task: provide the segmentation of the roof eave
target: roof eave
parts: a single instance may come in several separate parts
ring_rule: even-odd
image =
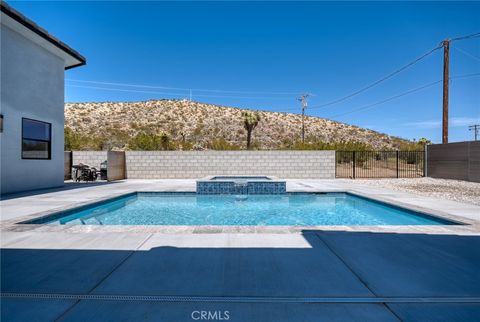
[[[7,15],[14,20],[36,34],[46,40],[53,45],[60,49],[79,62],[79,63],[69,66],[65,66],[65,70],[66,70],[84,65],[86,65],[86,58],[76,51],[52,35],[22,14],[11,7],[5,1],[1,0],[0,5],[1,12]]]

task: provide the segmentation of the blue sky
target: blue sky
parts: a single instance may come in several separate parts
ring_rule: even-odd
[[[439,50],[398,75],[363,93],[337,104],[321,108],[315,107],[349,94],[379,79],[437,46],[441,40],[480,32],[480,2],[378,2],[372,3],[350,2],[315,2],[301,3],[279,2],[252,3],[226,2],[205,3],[121,2],[27,2],[9,1],[11,5],[87,57],[87,65],[66,72],[66,102],[101,101],[133,101],[164,98],[188,98],[192,89],[193,100],[224,105],[266,110],[299,112],[300,103],[295,99],[303,92],[314,93],[309,102],[308,114],[350,123],[406,138],[426,137],[436,142],[441,142],[442,83],[366,109],[361,108],[441,79],[443,53]],[[480,76],[450,80],[450,141],[470,140],[473,136],[467,125],[480,123]],[[480,38],[451,43],[451,76],[480,73]],[[103,83],[129,84],[135,86],[122,86]]]

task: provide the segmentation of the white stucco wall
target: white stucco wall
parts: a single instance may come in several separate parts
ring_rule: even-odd
[[[1,76],[0,91],[0,110],[4,117],[4,129],[0,136],[1,162],[0,166],[1,190],[2,194],[21,191],[59,186],[63,185],[64,109],[64,60],[44,49],[8,27],[1,25],[1,53],[0,70]],[[34,119],[52,124],[51,155],[51,160],[26,160],[21,158],[22,117]]]

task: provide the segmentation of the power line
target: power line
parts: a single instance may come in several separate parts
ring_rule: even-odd
[[[185,96],[185,97],[189,95],[188,93],[180,93],[162,92],[156,91],[136,90],[130,89],[112,88],[96,86],[78,85],[70,84],[66,84],[67,87],[72,87],[92,89],[103,90],[115,91],[128,92],[140,93],[157,94],[166,95],[176,97],[181,97]],[[193,95],[197,97],[218,98],[222,98],[245,99],[278,99],[278,97],[272,97],[250,96],[240,96],[218,95],[212,95],[197,94]],[[190,94],[190,100],[192,99],[192,94]]]
[[[449,70],[450,44],[456,41],[465,40],[479,37],[480,33],[472,34],[451,39],[446,39],[441,42],[443,49],[444,54],[443,61],[443,98],[442,121],[442,143],[444,144],[448,143],[449,121],[449,116],[448,118],[449,110],[449,81],[450,79],[449,74]]]
[[[376,81],[352,93],[342,97],[326,103],[319,105],[311,107],[312,108],[319,108],[328,106],[336,104],[346,100],[368,90],[369,89],[381,83],[382,82],[387,80],[398,74],[411,66],[423,59],[442,47],[443,46],[439,45],[412,61],[398,69],[390,73]]]
[[[85,88],[92,89],[106,90],[115,91],[129,92],[144,93],[159,94],[163,95],[176,96],[181,95],[177,93],[170,93],[154,91],[137,90],[129,89],[110,88],[104,87],[93,86],[79,85],[67,84],[64,86],[71,87]]]
[[[350,114],[355,112],[373,107],[401,97],[416,92],[434,85],[442,81],[443,80],[432,82],[396,95],[372,104],[371,104],[350,110],[344,113],[338,114],[330,117],[336,117],[345,115]],[[176,97],[180,94],[155,91],[150,91],[127,89],[109,88],[105,87],[89,86],[80,85],[66,84],[66,86],[71,87],[75,87],[93,89],[114,91],[131,92],[141,93],[156,94],[167,95]],[[465,78],[472,77],[480,75],[480,73],[475,73],[469,74],[455,76],[450,78],[450,80],[455,79]],[[208,97],[240,98],[252,98],[252,97],[246,97],[224,96],[211,96],[205,95]],[[277,112],[279,113],[291,111],[296,111],[299,109],[283,109],[280,111],[276,111],[272,110],[271,112]],[[260,97],[253,97],[256,98]]]
[[[105,85],[121,86],[128,87],[146,88],[157,89],[163,89],[183,91],[190,92],[188,91],[207,92],[223,93],[244,94],[252,94],[275,95],[296,95],[301,91],[291,92],[279,92],[257,91],[232,91],[228,90],[208,89],[184,88],[175,87],[157,86],[136,84],[132,84],[111,82],[94,81],[86,80],[70,79],[66,79],[67,81]],[[198,96],[197,94],[193,96]]]
[[[304,143],[305,137],[305,125],[304,121],[305,115],[305,109],[307,108],[308,102],[307,100],[310,95],[311,94],[306,93],[304,94],[302,94],[297,100],[301,102],[302,108],[301,106],[302,116],[302,131],[301,133],[302,143]]]
[[[442,80],[439,80],[434,82],[426,84],[422,86],[415,88],[394,96],[388,98],[375,103],[370,104],[357,108],[338,114],[331,116],[332,117],[337,117],[357,112],[359,111],[368,109],[395,99],[408,95],[412,93],[417,92],[442,82]]]
[[[350,94],[326,103],[319,105],[311,107],[312,108],[319,108],[328,106],[333,105],[346,100],[363,92],[381,83],[382,82],[387,80],[413,65],[421,60],[425,58],[437,50],[443,47],[443,42],[441,44],[409,63],[391,73],[368,85]],[[450,40],[450,42],[476,38],[480,38],[480,33],[475,33],[468,35],[454,38]]]
[[[290,92],[272,92],[250,91],[235,91],[212,89],[199,89],[172,87],[120,83],[83,80],[73,79],[65,79],[68,81],[94,84],[129,87],[159,89],[163,89],[177,91],[184,91],[187,93],[170,93],[153,91],[139,90],[133,90],[117,88],[112,88],[93,86],[85,86],[68,84],[65,86],[104,90],[130,92],[145,93],[168,95],[176,97],[183,96],[189,96],[191,101],[193,96],[203,97],[222,98],[251,99],[275,99],[279,97],[236,96],[222,96],[199,94],[193,95],[192,91],[203,92],[221,93],[244,94],[251,94],[255,95],[259,94],[274,95],[295,95],[300,91]],[[309,108],[320,108],[336,104],[360,94],[400,73],[428,56],[444,46],[442,41],[440,45],[432,49],[414,60],[374,82],[348,95],[323,104],[311,107]],[[480,38],[480,32],[468,35],[454,38],[449,40],[450,42],[476,38]],[[458,50],[478,60],[478,58],[460,49]],[[414,91],[421,90],[419,89],[414,89]],[[410,90],[405,95],[411,92]]]
[[[474,131],[474,138],[476,142],[477,140],[478,134],[480,131],[480,124],[476,124],[469,126],[469,131]]]
[[[456,50],[471,58],[476,59],[474,60],[480,61],[480,58],[475,56],[476,55],[473,55],[466,51],[457,47],[452,47]]]
[[[462,36],[450,39],[450,42],[463,40],[475,38],[479,38],[480,36],[480,32],[472,34],[469,35],[463,36]]]
[[[401,97],[417,92],[435,85],[444,81],[442,80],[444,79],[426,84],[423,85],[399,94],[393,96],[374,103],[373,103],[350,110],[343,113],[338,114],[328,117],[332,118],[346,115],[371,108],[382,104]],[[461,75],[449,78],[449,80],[465,78],[480,76],[480,73],[469,74]]]

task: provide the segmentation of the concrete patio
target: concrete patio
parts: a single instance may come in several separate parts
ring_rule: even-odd
[[[260,230],[249,233],[201,230],[183,231],[124,227],[123,231],[91,227],[46,229],[44,225],[14,225],[20,220],[131,191],[194,191],[194,180],[129,180],[123,182],[93,185],[72,185],[62,189],[11,196],[1,201],[1,265],[2,321],[109,321],[130,320],[153,321],[194,321],[197,311],[217,312],[217,318],[227,311],[231,321],[479,321],[480,317],[480,233],[478,226],[480,207],[476,206],[361,185],[349,180],[288,180],[288,191],[351,191],[361,194],[446,216],[470,224],[455,226],[341,227],[301,228],[273,233]]]

